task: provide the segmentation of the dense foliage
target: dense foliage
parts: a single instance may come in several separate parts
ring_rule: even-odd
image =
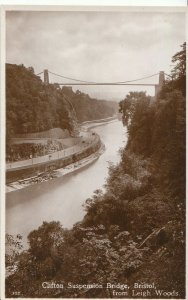
[[[106,282],[128,284],[132,287],[135,282],[155,283],[156,288],[170,293],[159,295],[153,290],[150,298],[185,298],[185,292],[185,95],[181,82],[185,76],[184,71],[178,73],[173,82],[169,80],[164,86],[157,99],[153,101],[143,92],[130,93],[120,104],[120,108],[123,113],[123,121],[126,125],[129,137],[126,148],[121,150],[121,163],[110,167],[105,193],[97,189],[91,199],[87,199],[85,206],[86,214],[84,220],[74,226],[72,230],[63,229],[59,223],[53,222],[44,224],[28,235],[29,249],[16,258],[16,271],[7,278],[6,287],[7,297],[16,297],[15,290],[23,297],[72,297],[77,298],[118,297],[111,289],[105,289]],[[76,284],[101,284],[103,288],[66,288],[69,282]],[[65,288],[48,289],[42,288],[42,281],[63,283]],[[7,266],[13,261],[7,259]],[[178,59],[182,60],[185,56],[181,55]],[[129,295],[123,298],[131,298],[131,293]]]
[[[54,85],[47,86],[43,84],[39,77],[35,76],[31,68],[27,69],[23,65],[19,65],[6,64],[6,100],[7,108],[6,106],[7,118],[7,136],[14,136],[14,134],[23,133],[37,132],[50,129],[55,127],[59,127],[63,129],[67,129],[71,131],[73,124],[71,120],[72,115],[70,115],[70,107],[61,91],[57,89]]]
[[[25,133],[38,132],[58,127],[64,129],[68,129],[71,133],[78,122],[88,120],[98,119],[112,116],[116,111],[118,105],[112,102],[93,99],[81,92],[73,93],[70,89],[65,87],[62,89],[56,84],[45,85],[38,76],[35,75],[33,68],[27,68],[21,65],[6,64],[6,101],[7,105],[6,109],[7,115],[6,119],[7,137],[10,137],[20,133]]]

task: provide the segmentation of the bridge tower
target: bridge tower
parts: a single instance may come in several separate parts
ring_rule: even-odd
[[[165,75],[164,71],[160,71],[159,76],[159,84],[155,85],[155,99],[159,93],[160,92],[165,81]]]
[[[47,85],[49,84],[49,74],[47,69],[45,69],[44,72],[44,84]]]

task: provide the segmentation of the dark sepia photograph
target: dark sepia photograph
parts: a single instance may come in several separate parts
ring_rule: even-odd
[[[5,11],[5,115],[6,119],[5,164],[6,169],[5,204],[5,298],[71,298],[162,299],[185,299],[185,214],[186,98],[186,10],[182,8],[134,8],[125,7],[121,9],[68,7],[32,9],[32,5],[29,9],[9,9]]]

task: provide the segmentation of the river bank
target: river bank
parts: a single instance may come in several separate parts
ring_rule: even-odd
[[[77,222],[81,221],[85,215],[84,204],[86,199],[90,198],[95,190],[101,189],[105,189],[105,185],[109,170],[110,163],[115,164],[119,162],[121,156],[119,150],[126,145],[127,135],[120,121],[112,122],[103,126],[98,126],[93,130],[100,136],[101,140],[105,146],[105,152],[92,162],[72,169],[67,166],[64,170],[67,174],[37,184],[33,184],[23,188],[15,190],[6,194],[6,232],[13,235],[22,234],[24,247],[27,247],[27,235],[33,230],[39,227],[43,222],[60,221],[63,225],[64,228],[70,228]]]
[[[16,181],[6,185],[6,193],[12,192],[21,189],[28,187],[28,186],[48,181],[56,178],[61,177],[76,171],[89,165],[93,163],[102,155],[105,150],[105,147],[103,143],[101,143],[101,148],[100,146],[99,150],[92,154],[87,157],[80,160],[75,163],[70,164],[63,168],[58,169],[50,171],[42,172],[35,176],[29,177],[25,179]]]
[[[44,182],[71,173],[77,170],[95,162],[100,156],[104,152],[105,148],[104,144],[100,141],[100,137],[97,144],[97,147],[91,148],[93,150],[88,152],[89,154],[82,152],[82,154],[78,160],[74,153],[74,158],[75,162],[72,162],[73,154],[70,155],[70,162],[65,164],[61,168],[62,162],[58,165],[60,166],[58,169],[57,165],[49,168],[45,171],[38,169],[37,174],[35,169],[32,176],[25,176],[22,174],[22,178],[11,182],[7,183],[6,188],[6,193],[14,192],[14,191],[28,187],[28,186]],[[85,122],[81,127],[81,131],[83,135],[95,127],[102,126],[117,121],[117,119],[107,118],[105,123],[105,120],[95,120],[94,123],[90,122]],[[53,161],[49,163],[51,165]],[[21,170],[16,170],[19,171]]]

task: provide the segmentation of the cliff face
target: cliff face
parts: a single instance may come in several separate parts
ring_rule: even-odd
[[[82,93],[82,92],[78,90],[74,92],[71,87],[64,86],[62,89],[63,93],[69,98],[76,112],[77,117],[79,122],[89,121],[92,120],[101,119],[113,116],[114,114],[118,112],[118,104],[117,102],[102,100],[98,100],[94,98],[91,98],[88,94]]]

